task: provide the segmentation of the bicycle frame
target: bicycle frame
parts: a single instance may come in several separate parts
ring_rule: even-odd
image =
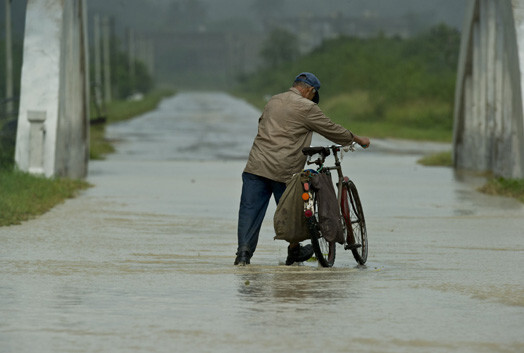
[[[343,175],[340,158],[339,159],[338,153],[342,147],[341,145],[333,145],[328,148],[333,152],[333,154],[335,161],[335,165],[330,167],[324,167],[324,161],[327,156],[323,154],[316,161],[312,162],[309,161],[310,157],[309,156],[307,164],[317,164],[319,167],[318,171],[325,170],[329,171],[336,170],[338,178],[337,187],[337,200],[340,207],[341,215],[343,217],[346,230],[346,246],[350,246],[355,244],[355,239],[349,213],[352,210],[349,206],[349,201],[347,198],[347,193],[343,192],[344,182],[348,182],[349,178]]]

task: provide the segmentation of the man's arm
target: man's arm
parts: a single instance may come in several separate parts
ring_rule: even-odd
[[[354,142],[355,142],[364,148],[368,148],[370,144],[370,140],[369,138],[364,136],[360,136],[354,135]]]
[[[306,117],[308,126],[310,129],[320,134],[331,141],[344,145],[348,145],[355,141],[364,148],[369,147],[370,141],[368,137],[360,136],[354,134],[350,131],[340,125],[335,123],[325,115],[323,113],[317,105],[313,105],[311,109],[307,117]]]

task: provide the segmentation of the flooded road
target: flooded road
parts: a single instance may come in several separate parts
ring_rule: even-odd
[[[319,352],[524,352],[524,206],[513,200],[479,194],[474,189],[484,181],[472,175],[458,174],[447,168],[428,168],[415,164],[420,152],[442,146],[377,141],[370,149],[344,156],[343,167],[359,188],[367,221],[370,249],[367,268],[358,268],[350,255],[339,251],[334,269],[319,268],[315,263],[285,267],[286,243],[274,240],[271,216],[276,206],[271,204],[251,266],[233,267],[236,244],[236,226],[242,171],[256,128],[259,112],[243,102],[221,93],[184,93],[164,101],[158,109],[134,120],[110,126],[107,135],[118,140],[117,151],[105,161],[91,162],[89,181],[96,186],[38,218],[18,226],[0,228],[0,352],[232,352],[236,351],[263,352],[292,351]]]

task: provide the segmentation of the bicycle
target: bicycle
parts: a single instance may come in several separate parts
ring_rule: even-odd
[[[337,198],[342,226],[344,233],[344,240],[343,249],[352,251],[353,256],[359,265],[363,265],[367,262],[368,248],[368,241],[364,216],[358,192],[356,186],[348,177],[343,175],[341,164],[341,159],[338,154],[344,146],[338,145],[329,146],[307,147],[301,151],[308,157],[307,165],[315,164],[319,167],[315,170],[306,170],[310,177],[319,173],[326,173],[331,177],[331,171],[336,169],[338,177],[337,188]],[[304,214],[306,218],[312,245],[318,262],[322,267],[332,267],[335,261],[336,253],[336,241],[327,241],[322,233],[319,224],[317,199],[315,191],[311,189],[308,179],[303,183],[304,193]],[[336,162],[334,166],[324,166],[325,159],[332,153]],[[311,161],[314,155],[319,155],[316,160]],[[347,148],[354,151],[354,144]]]

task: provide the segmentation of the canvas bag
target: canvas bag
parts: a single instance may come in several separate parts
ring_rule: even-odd
[[[307,181],[307,177],[302,173],[296,173],[287,184],[284,192],[280,199],[274,215],[274,228],[276,236],[273,239],[278,239],[285,240],[291,243],[303,241],[310,238],[304,213],[304,200],[302,199],[303,189],[303,182]]]
[[[329,242],[335,241],[341,244],[344,244],[344,234],[342,224],[342,219],[340,214],[340,210],[334,188],[332,179],[330,173],[321,173],[312,176],[310,183],[312,190],[315,191],[318,210],[318,223],[323,236]]]

